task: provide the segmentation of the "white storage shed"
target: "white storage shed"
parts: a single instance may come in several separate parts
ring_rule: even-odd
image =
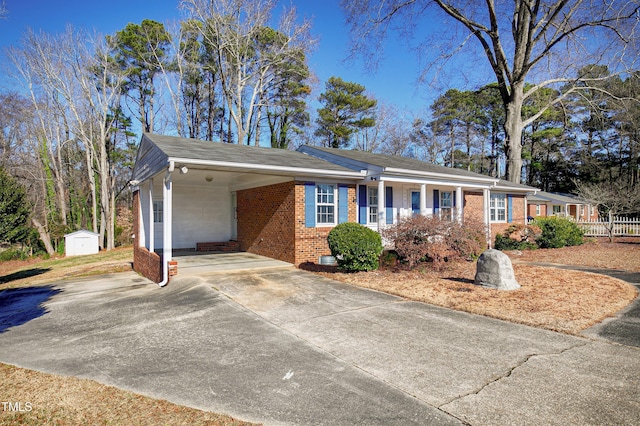
[[[81,230],[64,235],[65,241],[65,252],[66,256],[75,256],[95,254],[99,253],[99,234],[94,233],[87,230]]]

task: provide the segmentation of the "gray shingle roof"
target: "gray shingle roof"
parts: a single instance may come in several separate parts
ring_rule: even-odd
[[[489,177],[459,169],[450,168],[429,163],[420,160],[399,156],[380,154],[376,154],[364,151],[338,149],[313,146],[309,148],[330,154],[339,156],[360,162],[383,168],[395,168],[422,172],[442,174],[464,177],[470,177],[490,179]]]
[[[173,158],[234,163],[253,165],[281,166],[294,168],[337,171],[338,172],[352,172],[352,170],[299,152],[286,150],[215,142],[146,133],[145,136],[152,142],[168,157]]]
[[[524,185],[514,183],[504,180],[500,180],[487,176],[461,169],[451,168],[425,162],[420,160],[398,156],[372,153],[363,151],[349,150],[311,146],[306,146],[300,149],[314,156],[314,151],[334,156],[339,156],[356,162],[374,166],[382,169],[389,168],[406,170],[408,175],[413,171],[424,173],[431,173],[441,175],[447,175],[458,178],[462,178],[490,180],[498,181],[497,187],[505,189],[510,189],[522,191],[535,191],[538,189]],[[354,164],[353,169],[357,168]]]
[[[550,193],[541,191],[536,194],[528,197],[530,201],[539,201],[548,202],[546,201],[554,202],[557,204],[589,204],[589,202],[585,200],[570,194],[564,194]]]

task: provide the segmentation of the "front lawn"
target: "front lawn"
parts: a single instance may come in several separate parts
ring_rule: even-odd
[[[570,334],[576,334],[614,314],[634,300],[638,292],[632,285],[620,280],[597,274],[521,264],[516,262],[553,262],[559,264],[612,268],[640,272],[640,244],[607,243],[591,242],[583,246],[509,253],[514,261],[514,271],[521,288],[514,291],[502,291],[483,288],[473,284],[476,264],[472,262],[450,264],[442,271],[432,271],[426,263],[421,269],[410,271],[400,269],[353,273],[342,273],[325,269],[322,275],[351,284],[397,295],[413,300]]]

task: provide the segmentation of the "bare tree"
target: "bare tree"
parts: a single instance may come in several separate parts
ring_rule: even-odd
[[[250,139],[253,130],[256,144],[259,142],[252,126],[258,126],[260,122],[260,112],[265,98],[264,92],[276,77],[279,66],[291,62],[292,57],[300,52],[308,52],[315,42],[309,35],[310,23],[306,20],[299,24],[294,9],[289,9],[282,14],[279,25],[275,31],[269,28],[273,10],[278,1],[273,0],[183,0],[180,6],[187,11],[189,18],[200,21],[203,41],[212,52],[219,74],[222,95],[232,122],[236,130],[238,143],[250,143]]]
[[[529,116],[523,116],[523,105],[526,99],[544,87],[564,85],[565,90],[548,104],[547,108],[561,101],[571,93],[589,86],[590,79],[575,79],[576,70],[585,64],[610,62],[610,69],[621,71],[637,59],[637,51],[631,51],[637,39],[637,26],[640,18],[638,1],[614,0],[603,2],[583,0],[519,0],[503,3],[497,7],[494,0],[488,0],[481,3],[465,0],[343,0],[342,4],[350,26],[354,51],[371,55],[382,50],[381,42],[389,29],[397,29],[411,35],[414,27],[425,28],[431,25],[417,25],[416,20],[423,18],[437,18],[438,13],[447,17],[454,27],[448,34],[464,34],[450,50],[441,53],[439,58],[446,61],[454,54],[466,48],[470,40],[476,40],[497,81],[506,116],[505,123],[507,166],[507,178],[513,182],[520,182],[522,166],[521,154],[523,129],[544,114],[544,108]],[[525,83],[532,85],[525,91]]]
[[[622,179],[610,182],[603,182],[596,184],[579,182],[575,182],[579,196],[599,206],[608,216],[608,220],[607,231],[609,235],[609,240],[613,242],[613,235],[614,217],[619,215],[640,213],[640,188],[633,186]]]
[[[109,57],[111,46],[107,46],[101,37],[91,38],[85,32],[74,31],[70,26],[65,33],[57,36],[27,31],[20,49],[14,48],[10,50],[10,57],[22,81],[29,90],[38,125],[35,138],[43,146],[36,151],[42,159],[45,180],[51,172],[54,181],[58,212],[63,225],[67,225],[69,186],[64,177],[63,150],[65,145],[79,140],[84,148],[87,175],[92,201],[92,231],[100,233],[103,248],[111,249],[115,246],[114,222],[115,218],[114,166],[112,160],[113,148],[110,137],[114,119],[113,109],[119,106],[124,75]],[[37,229],[47,229],[45,223],[40,227],[36,224]]]

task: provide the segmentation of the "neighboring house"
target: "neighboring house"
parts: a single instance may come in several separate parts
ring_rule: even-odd
[[[526,194],[537,189],[465,171],[437,166],[413,159],[360,152],[304,146],[297,151],[290,151],[146,134],[142,137],[133,172],[134,200],[134,269],[157,282],[166,282],[168,264],[175,249],[209,250],[230,247],[278,259],[298,265],[308,262],[317,263],[320,256],[329,254],[327,239],[329,231],[340,222],[358,222],[377,230],[412,214],[437,215],[454,220],[474,218],[486,224],[492,235],[513,223],[526,223]]]
[[[540,216],[558,216],[571,217],[579,221],[594,221],[598,219],[598,210],[596,205],[589,202],[574,195],[539,191],[532,195],[528,195],[528,216],[532,218]]]

